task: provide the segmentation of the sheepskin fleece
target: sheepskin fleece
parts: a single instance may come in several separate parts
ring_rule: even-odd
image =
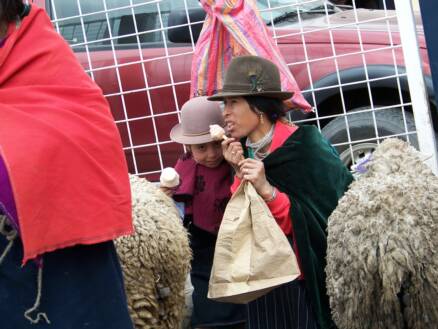
[[[187,275],[190,269],[191,254],[187,233],[183,225],[172,200],[163,193],[153,184],[144,179],[131,175],[130,179],[132,195],[133,220],[136,234],[126,237],[122,237],[115,242],[123,271],[128,302],[128,307],[136,329],[158,328],[163,329],[176,329],[180,327],[185,314],[185,297],[184,290]]]
[[[437,227],[438,213],[438,179],[422,161],[420,153],[403,141],[396,139],[388,139],[378,146],[367,166],[368,172],[352,184],[329,219],[328,229],[327,276],[327,286],[333,317],[339,329],[429,329],[438,327],[438,231]]]

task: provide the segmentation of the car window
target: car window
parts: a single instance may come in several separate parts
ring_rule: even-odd
[[[334,5],[329,0],[316,0],[305,2],[302,0],[257,0],[257,5],[263,19],[268,25],[272,25],[272,23],[279,24],[290,24],[298,23],[298,12],[301,16],[301,20],[312,19],[318,16],[325,16],[327,11],[330,15],[336,10]]]
[[[66,40],[72,45],[86,42],[90,45],[109,45],[111,35],[115,45],[137,43],[136,28],[140,42],[158,42],[163,41],[162,27],[166,28],[170,11],[177,10],[185,10],[185,2],[188,8],[199,8],[198,0],[162,0],[158,1],[150,0],[102,0],[51,0],[51,7],[52,19],[56,18],[55,25]]]

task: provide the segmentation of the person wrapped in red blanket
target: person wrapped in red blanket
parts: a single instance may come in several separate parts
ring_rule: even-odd
[[[87,75],[64,40],[55,32],[45,12],[35,6],[24,5],[21,0],[2,0],[0,4],[0,187],[0,250],[4,250],[0,258],[0,315],[9,321],[2,323],[2,328],[27,328],[36,323],[44,327],[50,323],[52,328],[133,328],[127,309],[120,267],[112,239],[132,233],[130,188],[127,167],[117,129],[101,91]]]

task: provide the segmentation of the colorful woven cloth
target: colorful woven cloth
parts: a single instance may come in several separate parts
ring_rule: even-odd
[[[191,78],[191,96],[205,95],[210,96],[221,90],[225,71],[233,57],[244,55],[255,55],[268,59],[277,65],[280,71],[283,90],[295,92],[289,103],[290,107],[298,108],[308,112],[313,109],[304,98],[294,78],[282,56],[271,34],[260,15],[254,0],[199,0],[207,14],[202,31],[196,45],[192,63]]]
[[[85,73],[68,45],[54,30],[44,10],[32,6],[30,13],[18,26],[14,23],[9,26],[8,37],[0,52],[0,155],[8,172],[16,207],[20,234],[24,250],[23,262],[50,251],[79,244],[92,244],[109,240],[132,232],[130,187],[126,162],[123,154],[121,141],[107,103],[101,91]]]

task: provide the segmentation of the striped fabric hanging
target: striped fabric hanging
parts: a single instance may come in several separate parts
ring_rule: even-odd
[[[207,14],[202,31],[196,45],[192,63],[191,76],[191,97],[203,95],[211,95],[221,90],[225,71],[233,57],[244,55],[256,55],[270,60],[278,66],[281,75],[282,89],[294,92],[293,96],[287,103],[288,108],[297,108],[309,113],[313,109],[303,96],[297,84],[271,34],[260,15],[255,0],[199,0]]]

